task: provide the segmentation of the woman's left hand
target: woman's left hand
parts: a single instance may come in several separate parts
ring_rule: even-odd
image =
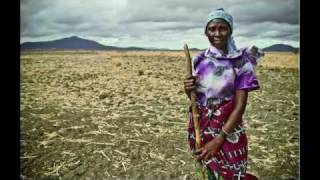
[[[220,149],[220,148],[224,141],[224,138],[222,136],[218,135],[212,140],[207,143],[202,147],[197,150],[196,151],[195,153],[197,161],[206,160],[204,161],[208,160],[216,154]]]

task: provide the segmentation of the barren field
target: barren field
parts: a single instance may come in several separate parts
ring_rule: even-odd
[[[170,52],[100,52],[82,51],[78,52],[21,52],[21,141],[20,161],[21,165],[21,178],[26,180],[33,179],[81,180],[126,179],[198,179],[194,166],[195,162],[191,157],[187,144],[187,110],[189,102],[183,90],[183,80],[186,72],[184,51]],[[249,162],[248,171],[254,173],[262,180],[280,180],[297,179],[298,175],[299,153],[299,88],[298,55],[289,53],[267,53],[262,62],[257,68],[257,75],[262,89],[250,93],[246,112],[244,120],[249,140]]]

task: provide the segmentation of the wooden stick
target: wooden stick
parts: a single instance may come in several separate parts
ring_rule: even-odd
[[[196,92],[194,91],[192,91],[190,95],[192,96],[190,97],[191,101],[192,115],[193,119],[195,132],[196,144],[196,149],[200,148],[201,142],[200,138],[200,134],[199,119],[198,121],[199,115],[196,103]],[[190,78],[192,75],[192,70],[191,59],[189,51],[187,44],[184,45],[184,49],[187,59],[187,74]]]
[[[201,146],[200,132],[199,119],[199,114],[196,103],[196,93],[195,91],[191,91],[190,98],[191,100],[192,116],[194,124],[195,135],[196,143],[196,149],[199,149]],[[191,58],[187,44],[184,45],[184,50],[187,60],[186,64],[187,68],[187,76],[190,77],[192,76],[192,65]],[[201,177],[203,180],[205,179],[204,170],[203,168],[200,168],[201,172]],[[201,164],[200,164],[201,166],[203,165]]]

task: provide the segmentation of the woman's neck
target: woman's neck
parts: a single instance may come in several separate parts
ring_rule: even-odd
[[[218,48],[214,46],[213,47],[219,51],[222,55],[228,54],[228,52],[227,47],[222,48]]]
[[[218,49],[222,52],[224,53],[222,54],[228,54],[228,50],[226,45],[225,47],[221,48]]]

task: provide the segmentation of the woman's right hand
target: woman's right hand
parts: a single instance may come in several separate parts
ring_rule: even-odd
[[[190,77],[185,79],[184,82],[184,88],[185,92],[190,99],[191,90],[192,91],[196,89],[196,76],[192,76]]]

